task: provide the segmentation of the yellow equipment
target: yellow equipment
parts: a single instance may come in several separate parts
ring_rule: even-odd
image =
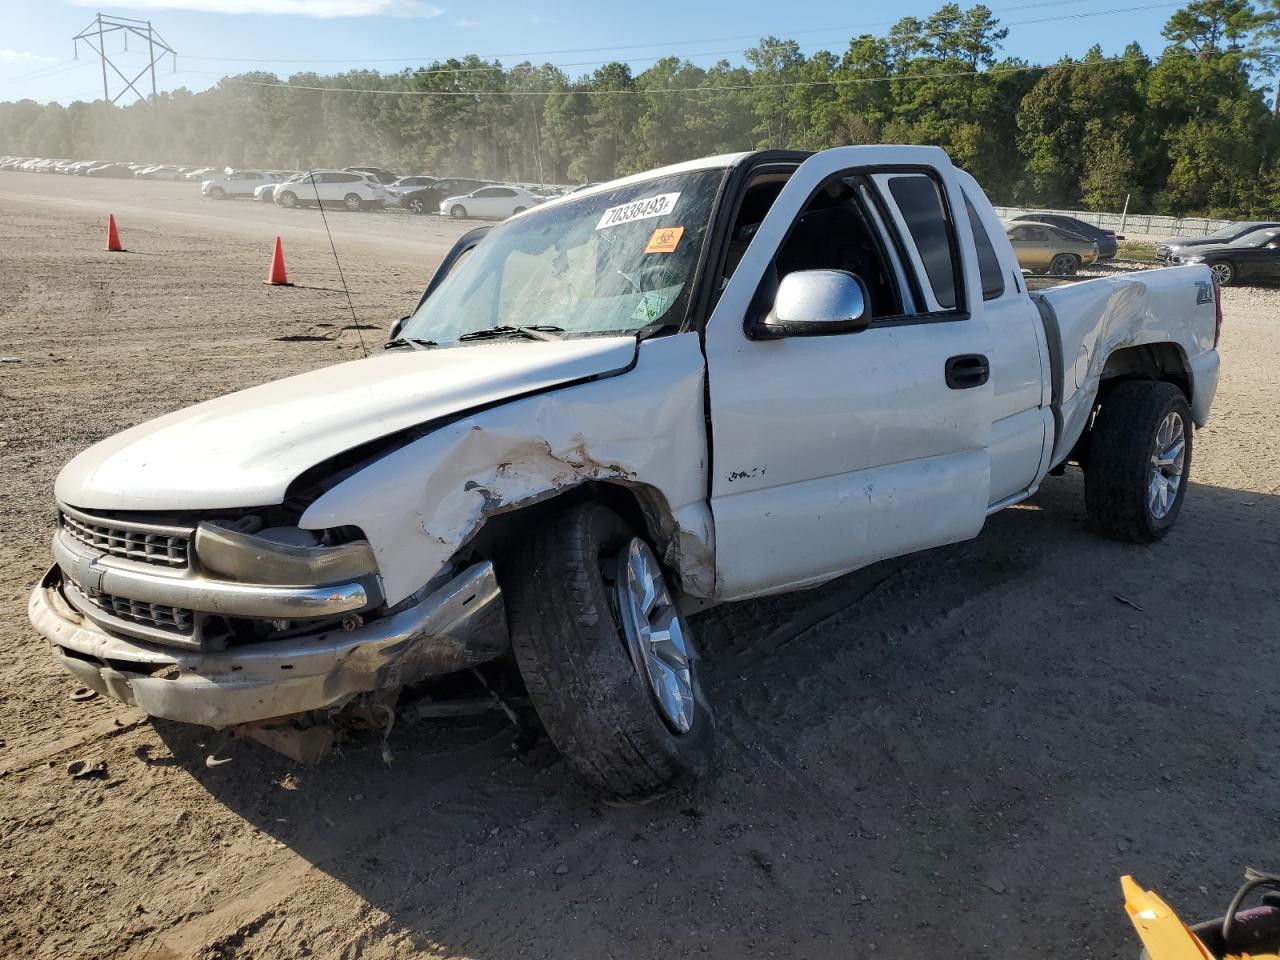
[[[1233,898],[1225,917],[1188,927],[1162,899],[1152,891],[1143,889],[1128,875],[1121,878],[1126,912],[1144,944],[1143,960],[1280,960],[1280,877],[1249,868],[1245,873],[1245,881]],[[1245,910],[1239,909],[1247,895],[1258,888],[1268,890],[1261,906]]]

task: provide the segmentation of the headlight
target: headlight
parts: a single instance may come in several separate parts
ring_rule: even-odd
[[[1202,256],[1179,256],[1174,258],[1181,263],[1202,263],[1206,259]]]
[[[284,585],[325,586],[373,576],[377,571],[376,561],[368,541],[363,540],[332,546],[306,546],[271,538],[262,533],[249,534],[216,523],[202,522],[197,527],[194,540],[195,551],[201,566],[210,571],[241,582]],[[310,534],[310,531],[291,530],[290,533]]]

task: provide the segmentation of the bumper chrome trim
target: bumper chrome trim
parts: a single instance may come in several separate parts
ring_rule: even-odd
[[[147,603],[155,603],[213,614],[270,619],[300,619],[332,616],[363,609],[380,602],[380,597],[363,583],[351,582],[322,587],[286,587],[206,579],[189,570],[170,571],[163,568],[112,562],[112,557],[86,547],[61,531],[54,536],[52,547],[55,561],[75,581],[91,591],[106,593]]]
[[[339,707],[358,693],[398,686],[473,666],[502,655],[509,647],[504,605],[492,564],[486,561],[472,566],[413,607],[353,630],[329,629],[307,636],[242,645],[224,651],[208,652],[153,646],[108,633],[73,609],[62,596],[60,568],[53,566],[29,598],[28,613],[33,626],[49,641],[54,657],[84,685],[164,719],[222,727],[311,710]]]

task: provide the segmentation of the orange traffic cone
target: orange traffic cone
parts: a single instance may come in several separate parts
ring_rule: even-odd
[[[110,252],[125,252],[120,239],[113,213],[109,215],[107,242],[106,250]]]
[[[288,281],[284,258],[281,238],[277,235],[268,278],[264,282],[271,285],[291,286],[292,284]]]

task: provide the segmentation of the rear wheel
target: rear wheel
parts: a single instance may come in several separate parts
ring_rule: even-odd
[[[523,206],[517,206],[513,211],[513,216],[524,212],[527,208]]]
[[[364,203],[360,196],[354,193],[349,193],[344,198],[344,205],[349,211],[358,212],[363,209]]]
[[[1076,274],[1080,265],[1080,258],[1072,254],[1057,254],[1050,263],[1049,274],[1057,276],[1070,276]]]
[[[1214,262],[1209,264],[1209,268],[1214,281],[1220,286],[1224,287],[1229,286],[1234,282],[1235,274],[1233,265],[1224,261]]]
[[[467,212],[464,206],[459,204],[453,206],[450,211],[451,218],[455,220],[463,220],[467,218]]]
[[[1152,542],[1165,536],[1178,517],[1186,492],[1192,455],[1192,424],[1189,407],[1181,390],[1173,384],[1150,381],[1133,381],[1119,384],[1106,399],[1096,417],[1089,443],[1085,476],[1086,509],[1092,521],[1108,536],[1128,542]]]
[[[714,724],[702,692],[688,623],[679,611],[665,575],[653,551],[616,513],[594,502],[572,506],[529,534],[513,570],[518,572],[504,587],[510,616],[513,649],[529,694],[553,743],[583,779],[615,801],[638,803],[649,801],[699,775],[710,761]]]

